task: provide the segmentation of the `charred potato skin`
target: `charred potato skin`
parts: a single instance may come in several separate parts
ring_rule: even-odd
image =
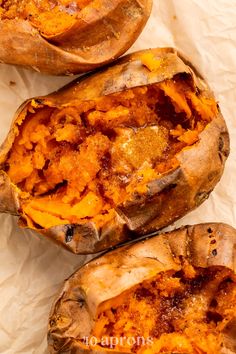
[[[152,7],[152,0],[95,0],[93,5],[89,5],[80,11],[80,16],[76,23],[64,33],[47,38],[36,29],[29,21],[17,18],[12,20],[4,19],[0,19],[0,62],[10,64],[18,65],[41,72],[54,75],[68,75],[86,72],[111,62],[126,52],[139,36],[145,25],[150,15]]]
[[[214,188],[223,173],[225,162],[229,154],[229,136],[224,119],[219,111],[218,115],[211,121],[200,135],[200,141],[190,148],[182,151],[177,155],[180,165],[177,169],[170,171],[148,185],[148,193],[144,196],[139,196],[134,200],[118,206],[114,219],[99,230],[92,222],[81,225],[63,225],[37,231],[63,246],[74,253],[81,254],[95,253],[104,250],[131,239],[153,232],[169,225],[195,208],[203,202]],[[201,92],[205,91],[209,97],[214,97],[207,85],[190,66],[186,65],[175,50],[171,48],[151,49],[150,51],[163,63],[157,71],[151,72],[142,64],[141,57],[146,51],[137,52],[122,58],[113,65],[98,72],[78,79],[56,92],[44,97],[39,97],[35,99],[38,103],[54,107],[61,107],[77,100],[90,100],[134,87],[156,83],[173,78],[176,74],[188,75],[193,85],[198,88]],[[16,186],[12,185],[4,171],[0,171],[1,179],[0,200],[0,211],[13,211],[20,215],[18,194]],[[27,100],[17,111],[12,127],[6,140],[0,150],[0,170],[4,167],[7,157],[18,131],[18,123],[24,119],[31,100]],[[19,225],[26,226],[22,217]]]
[[[207,268],[211,266],[224,266],[236,272],[236,230],[229,225],[218,223],[206,223],[192,226],[188,226],[141,241],[117,249],[95,259],[78,270],[66,281],[59,295],[52,308],[49,319],[48,338],[50,353],[102,353],[107,351],[100,351],[96,346],[94,350],[82,347],[74,338],[89,336],[94,323],[95,316],[98,305],[119,295],[124,291],[161,272],[171,270],[180,270],[179,258],[186,259],[195,267]]]

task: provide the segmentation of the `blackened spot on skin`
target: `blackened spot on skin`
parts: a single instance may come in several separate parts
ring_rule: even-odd
[[[74,234],[74,226],[67,226],[67,228],[65,238],[65,242],[68,243],[72,241]]]
[[[56,323],[55,319],[51,319],[53,320],[50,320],[50,326],[53,327],[57,324]]]
[[[214,249],[212,252],[213,257],[214,256],[217,256],[217,249]]]
[[[82,308],[85,304],[85,300],[82,298],[78,298],[77,302],[79,303],[79,307]]]
[[[227,133],[222,133],[219,138],[218,149],[220,158],[222,159],[220,160],[224,160],[223,157],[223,156],[227,158],[229,155],[229,154],[228,139]]]
[[[207,231],[209,233],[213,233],[213,230],[210,228],[208,228]]]
[[[219,151],[222,152],[223,152],[224,146],[224,141],[222,136],[220,136],[219,141]]]
[[[9,82],[9,86],[14,87],[16,84],[16,82],[11,80]]]
[[[214,239],[212,240],[211,240],[210,244],[215,244],[216,242],[216,240]]]

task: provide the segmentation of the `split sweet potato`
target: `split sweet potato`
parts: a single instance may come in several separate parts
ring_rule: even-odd
[[[87,353],[127,353],[150,354],[168,353],[211,354],[236,353],[236,251],[236,230],[227,225],[214,223],[189,226],[117,249],[90,262],[73,274],[65,283],[60,294],[54,304],[50,316],[48,337],[50,353],[72,354]]]
[[[73,74],[88,71],[112,61],[127,51],[139,36],[150,15],[153,0],[40,0],[0,0],[0,61],[5,63],[19,65],[38,71],[56,75]]]
[[[229,138],[225,122],[213,95],[206,84],[192,68],[172,49],[155,49],[135,53],[125,57],[109,68],[78,80],[48,96],[31,99],[22,105],[16,114],[11,130],[0,151],[0,211],[20,214],[20,225],[31,228],[59,243],[75,253],[94,253],[108,248],[130,239],[156,231],[168,225],[199,205],[208,197],[223,173],[224,165],[229,152]]]

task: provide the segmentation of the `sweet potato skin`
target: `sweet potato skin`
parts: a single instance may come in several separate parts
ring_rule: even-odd
[[[65,283],[51,310],[48,331],[48,338],[50,353],[106,353],[106,351],[99,351],[99,347],[92,350],[83,348],[74,338],[80,338],[89,336],[93,327],[95,317],[98,306],[102,303],[119,295],[123,292],[161,272],[171,270],[179,271],[181,266],[178,262],[179,257],[186,260],[195,267],[207,268],[211,266],[224,266],[236,272],[236,230],[225,224],[208,223],[191,226],[187,226],[177,230],[119,248],[95,259],[75,272]],[[213,246],[212,240],[216,241]],[[234,336],[230,339],[235,341]],[[229,346],[234,343],[228,342]]]
[[[36,230],[74,253],[82,254],[95,253],[134,238],[163,228],[180,218],[199,205],[206,199],[219,180],[223,172],[225,162],[229,153],[229,137],[226,125],[220,112],[207,126],[200,136],[199,142],[190,148],[183,150],[177,155],[180,165],[177,169],[170,171],[148,185],[148,193],[144,196],[136,196],[133,200],[118,206],[115,217],[99,231],[92,222],[81,225],[66,225],[58,226],[48,229]],[[90,100],[129,88],[160,82],[166,79],[171,79],[177,74],[190,75],[193,84],[198,90],[206,92],[212,98],[212,94],[205,82],[183,61],[175,50],[170,48],[163,48],[131,54],[121,59],[112,66],[96,73],[75,81],[56,92],[44,97],[36,97],[37,102],[53,107],[61,107],[78,100]],[[16,187],[10,183],[9,178],[4,171],[0,171],[2,185],[0,192],[0,212],[13,211],[20,215]],[[17,111],[12,127],[7,138],[0,151],[0,169],[3,167],[18,131],[17,123],[23,120],[32,100],[28,100]],[[149,71],[142,63],[141,58],[145,52],[150,52],[159,59],[162,65],[155,71]],[[20,225],[25,226],[24,218],[20,218]],[[5,186],[9,193],[4,194]]]
[[[52,36],[48,38],[39,32],[29,21],[17,18],[12,20],[4,19],[0,19],[0,62],[23,66],[41,72],[54,75],[67,75],[76,74],[89,71],[112,61],[125,53],[138,37],[145,25],[150,15],[152,4],[152,0],[97,0],[92,4],[82,10],[78,19],[74,25],[63,33]]]

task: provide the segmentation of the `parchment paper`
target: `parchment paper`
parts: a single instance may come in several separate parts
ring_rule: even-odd
[[[174,226],[210,221],[220,221],[228,223],[236,227],[236,156],[236,16],[236,0],[154,0],[152,15],[143,33],[130,51],[149,47],[166,46],[174,46],[183,52],[198,67],[213,89],[219,102],[229,128],[231,136],[231,155],[227,163],[224,176],[208,200],[201,207],[178,222]],[[0,215],[0,353],[9,354],[28,353],[41,354],[47,353],[46,335],[48,315],[53,300],[64,279],[70,275],[75,269],[85,261],[85,257],[72,255],[32,232],[20,230],[17,226],[16,218],[8,215]],[[0,69],[0,142],[2,142],[8,131],[12,117],[17,107],[27,98],[31,96],[46,94],[68,82],[71,78],[51,77],[1,64]]]

